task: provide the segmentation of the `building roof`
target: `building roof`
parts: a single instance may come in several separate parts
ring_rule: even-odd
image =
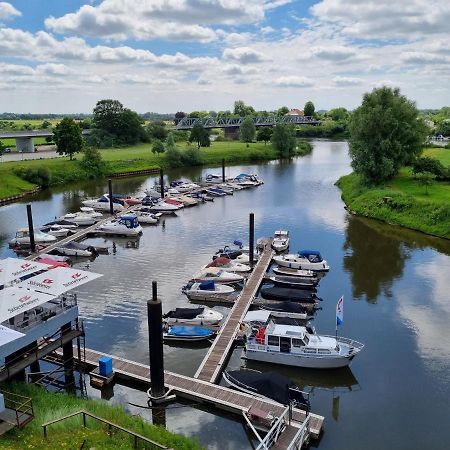
[[[295,109],[291,109],[286,115],[291,116],[304,116],[304,112],[301,110],[294,108]]]

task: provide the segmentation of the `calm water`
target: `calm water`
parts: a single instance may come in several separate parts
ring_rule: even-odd
[[[446,449],[450,447],[450,430],[448,426],[450,389],[450,242],[431,238],[418,233],[351,216],[345,211],[335,181],[350,170],[346,142],[315,141],[313,154],[290,163],[274,162],[262,165],[228,168],[229,176],[243,171],[258,173],[266,182],[260,188],[238,192],[233,197],[217,198],[215,202],[184,210],[175,218],[167,218],[162,226],[146,227],[140,240],[96,238],[96,242],[115,243],[115,252],[77,265],[106,275],[79,290],[80,310],[87,329],[86,346],[144,363],[148,362],[145,302],[150,295],[152,280],[157,280],[165,309],[189,305],[180,288],[201,266],[207,263],[218,248],[239,238],[247,242],[248,212],[255,212],[256,236],[270,236],[276,228],[288,228],[291,233],[291,250],[310,248],[321,250],[332,268],[320,285],[319,295],[324,298],[323,309],[317,313],[314,323],[319,333],[334,334],[335,301],[344,294],[345,323],[339,330],[340,334],[363,342],[366,348],[353,362],[350,369],[335,371],[317,371],[280,368],[303,387],[311,392],[312,411],[326,416],[325,432],[317,447],[324,449],[376,449],[384,447],[399,449]],[[211,448],[248,448],[249,442],[242,424],[224,416],[215,416],[205,410],[180,407],[167,412],[167,425],[169,429],[197,436]],[[33,203],[35,222],[39,224],[67,211],[77,211],[82,197],[103,194],[107,183],[87,183],[40,194]],[[208,348],[165,346],[166,369],[193,376]],[[11,255],[7,243],[17,228],[26,224],[25,204],[15,204],[0,208],[0,256]],[[154,178],[133,178],[114,181],[115,191],[136,194],[154,183]],[[145,404],[145,394],[117,387],[114,400]],[[171,174],[171,178],[186,177],[195,179],[212,170],[195,169]],[[231,357],[229,366],[234,368],[242,364],[238,348]],[[132,407],[132,411],[151,416],[144,410]],[[249,367],[269,370],[254,363]]]

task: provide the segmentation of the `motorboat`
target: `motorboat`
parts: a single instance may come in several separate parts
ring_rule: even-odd
[[[102,197],[93,199],[87,199],[82,202],[84,206],[91,207],[96,210],[105,211],[110,211],[110,203],[109,194],[104,194]],[[113,196],[112,201],[113,201],[112,206],[113,204],[113,211],[116,212],[122,211],[125,207],[124,201],[120,198]]]
[[[191,281],[197,282],[206,281],[214,281],[217,283],[236,283],[244,281],[244,276],[234,273],[228,272],[220,268],[210,267],[212,268],[203,269],[198,273],[192,277]]]
[[[135,210],[134,213],[137,216],[139,223],[146,224],[157,224],[162,214],[160,213],[153,213],[140,210]]]
[[[201,307],[197,308],[177,308],[163,315],[164,321],[170,325],[175,324],[182,323],[194,325],[216,325],[223,319],[223,315],[219,312],[209,308],[205,307]]]
[[[226,257],[218,257],[204,267],[205,268],[215,267],[219,267],[229,272],[240,273],[247,273],[251,271],[251,267],[247,264],[243,264],[232,260]]]
[[[301,277],[289,276],[282,276],[277,275],[273,276],[266,277],[266,280],[272,282],[276,286],[291,288],[296,289],[312,290],[316,290],[318,283],[319,283],[317,279]]]
[[[221,175],[215,174],[207,174],[205,178],[206,183],[213,184],[219,184],[223,182],[223,178]]]
[[[201,192],[192,192],[188,194],[191,197],[195,199],[203,202],[210,201],[214,201],[214,197],[213,197]]]
[[[127,196],[122,199],[127,205],[132,206],[138,205],[141,204],[142,200],[131,196]]]
[[[184,341],[188,342],[197,341],[202,341],[210,339],[215,335],[215,331],[210,329],[199,326],[193,325],[168,325],[163,328],[163,339],[167,341],[171,340],[176,341]]]
[[[78,228],[77,224],[71,221],[67,220],[61,220],[57,219],[54,221],[50,222],[46,224],[41,227],[41,231],[46,231],[51,228],[49,227],[62,228],[69,229],[73,231],[74,230]]]
[[[39,261],[42,259],[50,259],[59,262],[63,262],[68,263],[69,267],[71,265],[71,261],[69,257],[65,256],[61,256],[52,254],[44,253],[40,253],[36,260]]]
[[[175,214],[180,208],[180,206],[179,206],[162,201],[157,201],[159,202],[154,202],[149,205],[149,212],[159,213],[157,212],[159,212],[163,214]]]
[[[171,187],[176,189],[179,193],[187,193],[192,191],[193,190],[198,189],[201,187],[197,184],[192,182],[185,182],[181,180],[175,180],[170,183]]]
[[[304,250],[297,253],[299,254],[289,254],[277,255],[273,257],[273,261],[280,266],[296,269],[309,270],[316,271],[320,272],[329,271],[329,266],[326,260],[323,259],[320,252],[312,250]]]
[[[132,213],[121,215],[118,219],[114,219],[110,221],[104,222],[97,227],[96,226],[96,231],[101,233],[115,235],[132,236],[136,236],[141,235],[143,231],[140,225],[136,214]]]
[[[68,268],[70,267],[70,264],[67,262],[55,260],[53,256],[51,257],[47,257],[43,258],[41,257],[37,259],[37,261],[47,265],[49,270],[54,269],[59,267]]]
[[[283,315],[287,313],[292,313],[306,316],[307,312],[312,310],[308,308],[301,304],[293,302],[287,301],[266,301],[263,303],[259,302],[258,307],[264,310],[268,310],[272,313],[277,312]]]
[[[233,189],[234,191],[238,191],[244,189],[243,187],[236,183],[229,181],[224,184],[220,184],[219,187],[225,187],[223,186]]]
[[[246,325],[246,339],[243,356],[247,359],[292,366],[319,369],[344,367],[349,365],[352,359],[363,349],[364,345],[357,341],[341,337],[318,335],[312,327],[295,325],[282,325],[269,321],[268,323],[257,328],[252,326]]]
[[[309,270],[296,269],[280,266],[276,266],[271,270],[277,275],[286,276],[290,276],[302,278],[317,278],[317,274],[313,271]]]
[[[231,286],[223,284],[216,284],[214,280],[205,281],[190,283],[182,289],[183,291],[190,300],[207,300],[222,299],[234,293],[235,289]]]
[[[198,204],[198,201],[195,199],[187,195],[184,195],[180,194],[176,196],[175,199],[180,201],[182,202],[184,206],[194,206]]]
[[[250,264],[250,259],[249,255],[245,253],[241,250],[237,250],[233,249],[227,245],[223,249],[219,249],[213,257],[213,259],[219,257],[225,257],[230,259],[236,262],[244,264]],[[259,257],[256,251],[253,256],[255,263]]]
[[[100,220],[98,217],[94,217],[90,214],[88,214],[81,212],[78,212],[74,213],[68,213],[64,215],[59,218],[61,220],[66,220],[74,223],[78,225],[79,226],[89,226],[93,225],[99,221]]]
[[[216,187],[212,188],[215,189],[219,189],[224,192],[225,192],[226,195],[234,195],[234,189],[229,186],[225,183],[221,183],[223,184],[220,184]]]
[[[215,195],[221,196],[228,195],[232,195],[234,191],[226,190],[223,189],[216,186],[208,188],[210,189],[208,190],[217,194]]]
[[[89,215],[95,218],[102,218],[103,216],[103,214],[94,210],[93,208],[85,206],[79,208],[81,213]]]
[[[242,186],[252,187],[253,186],[258,186],[265,183],[255,174],[251,174],[241,173],[233,179],[233,181]]]
[[[210,188],[203,189],[202,192],[203,192],[214,197],[221,197],[226,196],[226,193],[223,191],[215,189],[212,187],[208,187]]]
[[[246,369],[244,370],[239,370],[225,371],[223,374],[224,381],[231,387],[238,390],[259,398],[269,398],[279,403],[286,405],[290,404],[293,406],[308,410],[310,409],[309,396],[306,392],[301,391],[295,383],[287,377],[277,372],[263,372]]]
[[[98,254],[97,250],[93,246],[74,241],[67,243],[62,245],[55,248],[55,251],[59,254],[69,256],[82,257],[86,257],[97,256]]]
[[[289,232],[287,231],[282,230],[279,230],[275,231],[271,246],[277,252],[281,252],[287,250],[289,246]]]
[[[289,301],[309,303],[314,303],[319,300],[321,300],[312,290],[300,289],[295,289],[283,287],[264,287],[260,289],[260,294],[263,299],[281,301]]]
[[[248,311],[242,321],[242,323],[247,324],[255,324],[259,325],[268,323],[269,319],[275,321],[279,319],[281,320],[298,321],[304,321],[309,318],[306,309],[302,309],[301,312],[287,311],[280,311],[268,309],[260,309],[258,310]]]
[[[70,232],[70,230],[66,228],[64,228],[57,226],[51,226],[47,233],[56,237],[66,237]]]
[[[177,206],[179,210],[185,206],[183,202],[183,201],[180,200],[175,198],[170,197],[163,199],[163,202],[172,205]]]
[[[29,229],[24,227],[19,229],[16,233],[15,236],[9,243],[10,246],[14,246],[18,244],[21,245],[25,244],[26,245],[30,245],[30,238]],[[49,244],[56,241],[57,239],[56,237],[50,234],[41,231],[36,229],[34,231],[34,240],[36,244]]]

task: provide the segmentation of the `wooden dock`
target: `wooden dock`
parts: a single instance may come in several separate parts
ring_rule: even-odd
[[[233,344],[239,329],[240,323],[247,312],[253,300],[274,254],[269,241],[260,255],[259,259],[239,296],[236,300],[220,331],[217,336],[204,359],[200,365],[194,377],[215,384],[218,380],[224,367]]]

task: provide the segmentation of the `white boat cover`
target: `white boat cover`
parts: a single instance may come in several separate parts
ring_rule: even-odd
[[[52,294],[57,296],[102,276],[101,274],[94,273],[71,268],[58,267],[48,272],[40,274],[34,277],[27,279],[16,286]]]
[[[23,336],[24,336],[24,334],[11,329],[4,326],[0,325],[0,347],[6,344]]]
[[[266,310],[254,310],[256,311],[251,311],[247,312],[247,313],[243,320],[244,323],[255,322],[267,322],[270,316],[271,312],[272,311]]]
[[[10,287],[0,290],[0,323],[23,312],[49,301],[58,296],[54,294],[50,295],[18,287]],[[55,268],[52,272],[57,270]]]
[[[30,261],[16,258],[8,258],[0,260],[0,286],[10,282],[18,279],[24,276],[43,270],[48,270],[49,266],[45,264],[34,261]]]

